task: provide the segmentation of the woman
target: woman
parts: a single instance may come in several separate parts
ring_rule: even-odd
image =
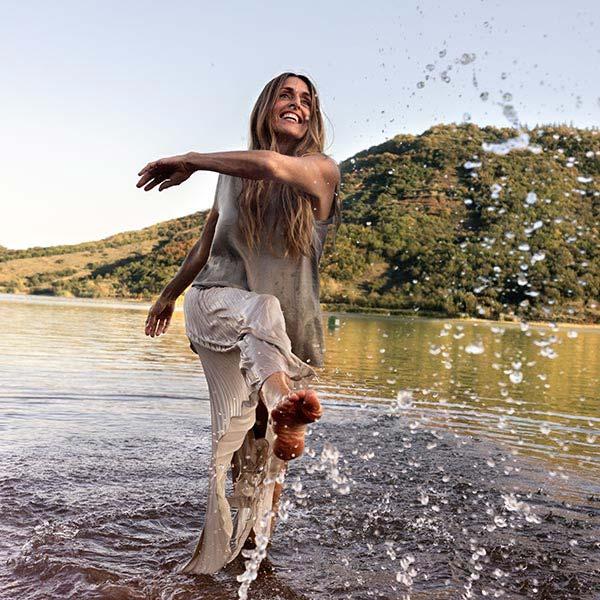
[[[286,462],[302,454],[306,424],[320,418],[322,410],[315,391],[306,388],[306,381],[316,375],[312,366],[322,366],[323,340],[319,302],[318,266],[329,224],[340,222],[339,186],[341,173],[334,160],[323,154],[324,131],[318,95],[308,77],[287,72],[271,80],[262,91],[251,113],[249,150],[205,154],[193,152],[152,162],[142,169],[137,187],[165,189],[183,182],[199,169],[220,172],[213,205],[200,237],[173,278],[150,309],[145,325],[145,335],[157,336],[167,332],[178,296],[191,284],[184,301],[186,332],[192,350],[199,356],[208,382],[211,406],[212,436],[211,475],[205,525],[192,559],[183,568],[183,572],[214,573],[236,557],[248,539],[265,547],[272,533]],[[226,474],[232,466],[233,493],[226,497]]]

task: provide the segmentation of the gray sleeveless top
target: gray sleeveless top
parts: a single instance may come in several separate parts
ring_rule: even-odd
[[[292,344],[292,352],[301,359],[313,366],[322,366],[324,349],[321,312],[319,302],[319,276],[318,269],[328,228],[333,221],[333,208],[328,220],[316,220],[313,235],[314,256],[302,256],[297,259],[272,255],[265,240],[259,240],[257,248],[251,252],[245,243],[238,225],[238,197],[242,188],[242,179],[220,173],[217,184],[213,207],[219,215],[216,226],[208,260],[192,283],[193,287],[205,288],[214,287],[233,287],[255,292],[274,295],[279,300],[286,323],[286,330]],[[272,227],[272,222],[267,222],[266,231],[272,231],[273,253],[282,254],[283,243],[282,238]],[[267,219],[273,213],[267,210]]]

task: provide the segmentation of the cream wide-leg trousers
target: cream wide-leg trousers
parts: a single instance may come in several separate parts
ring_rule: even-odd
[[[273,373],[282,371],[299,386],[305,387],[308,380],[316,376],[315,370],[293,354],[280,304],[277,297],[229,287],[198,288],[192,287],[185,293],[184,308],[186,332],[192,350],[198,354],[208,383],[211,410],[212,442],[211,465],[205,523],[191,560],[181,568],[182,573],[215,573],[238,555],[252,528],[256,535],[271,535],[271,511],[275,481],[282,477],[285,463],[274,455],[272,449],[275,435],[269,418],[265,438],[255,439],[253,428],[262,384]],[[233,486],[233,494],[226,496],[226,479],[233,460],[240,474]],[[264,402],[270,414],[277,400],[263,390]]]

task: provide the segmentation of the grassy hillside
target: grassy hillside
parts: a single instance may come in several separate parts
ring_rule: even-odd
[[[461,314],[489,317],[516,314],[532,319],[599,322],[600,312],[597,303],[600,290],[599,225],[600,203],[600,133],[561,126],[544,126],[530,131],[531,141],[543,150],[539,153],[516,149],[505,156],[482,151],[482,143],[503,141],[516,135],[515,130],[467,125],[436,125],[419,136],[401,135],[355,155],[341,164],[343,179],[342,194],[344,222],[339,231],[335,251],[329,240],[322,263],[322,302],[339,307],[354,309],[418,310],[455,316]],[[0,247],[0,291],[101,297],[153,298],[172,276],[202,229],[205,211],[139,230],[84,244],[14,251]]]

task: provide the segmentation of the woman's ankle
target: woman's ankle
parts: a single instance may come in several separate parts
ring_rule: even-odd
[[[283,400],[290,394],[292,390],[288,384],[289,377],[282,371],[271,374],[266,380],[265,380],[261,388],[261,392],[264,404],[270,412]]]

